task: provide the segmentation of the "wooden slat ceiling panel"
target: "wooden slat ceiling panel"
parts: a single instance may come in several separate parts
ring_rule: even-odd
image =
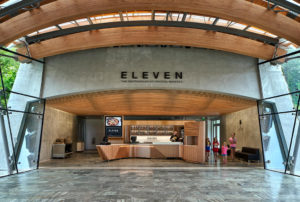
[[[300,41],[299,35],[300,29],[300,24],[294,20],[284,15],[274,13],[273,11],[267,10],[263,7],[246,1],[228,0],[220,2],[219,0],[187,0],[183,1],[165,0],[151,0],[153,1],[143,0],[138,1],[132,0],[126,0],[128,1],[118,0],[114,1],[108,0],[97,0],[81,1],[66,0],[62,1],[56,1],[45,5],[40,9],[36,9],[31,12],[26,12],[0,24],[0,33],[1,37],[0,42],[3,45],[9,43],[18,38],[31,33],[37,30],[45,28],[53,25],[80,18],[99,14],[123,11],[146,10],[165,10],[172,11],[193,13],[201,15],[218,17],[236,22],[254,26],[286,39],[299,45]]]
[[[234,112],[257,105],[255,100],[254,100],[219,94],[215,94],[206,92],[201,92],[177,90],[120,90],[116,91],[107,91],[95,93],[75,95],[59,98],[47,99],[47,105],[58,109],[79,115],[157,115],[219,115]]]

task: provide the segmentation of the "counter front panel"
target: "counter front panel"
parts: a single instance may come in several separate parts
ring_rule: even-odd
[[[134,145],[130,144],[117,144],[113,145],[97,145],[97,149],[99,154],[103,159],[104,160],[109,160],[125,158],[180,158],[180,152],[179,150],[180,144],[164,144],[166,145],[161,144],[157,145],[149,144],[138,144]]]

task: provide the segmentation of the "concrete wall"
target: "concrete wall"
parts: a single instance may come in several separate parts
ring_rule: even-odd
[[[75,52],[46,58],[45,71],[45,81],[43,91],[43,96],[48,97],[87,92],[118,89],[185,89],[218,92],[256,98],[260,98],[257,65],[257,59],[249,57],[221,51],[195,48],[167,47],[121,47],[119,48],[104,48]],[[143,71],[154,72],[183,72],[183,83],[157,83],[153,82],[141,83],[126,83],[122,82],[120,77],[122,71],[132,72],[133,71],[140,75]]]
[[[12,91],[24,94],[33,96],[40,97],[43,71],[43,64],[34,61],[31,63],[25,64],[27,63],[20,64],[12,90]],[[14,110],[20,111],[24,111],[28,102],[37,100],[37,99],[16,94],[11,93],[7,104],[9,109]],[[24,114],[20,113],[13,113],[10,117],[10,121],[11,129],[13,136],[15,142],[20,129],[20,127]],[[9,133],[9,128],[7,124],[6,125],[7,133]]]
[[[232,113],[222,116],[221,123],[221,129],[222,139],[221,137],[222,144],[225,140],[229,145],[229,140],[228,140],[231,136],[234,131],[236,133],[237,143],[237,150],[241,150],[243,146],[248,147],[258,148],[260,149],[261,161],[262,163],[262,154],[261,139],[259,125],[257,107],[252,107],[247,109]],[[242,122],[241,126],[240,124],[240,119]]]
[[[93,118],[89,117],[84,120],[85,122],[85,145],[85,150],[96,150],[96,145],[98,145],[102,142],[103,138],[105,135],[105,125],[104,116],[100,116],[102,117]]]
[[[58,137],[59,138],[71,138],[73,142],[73,151],[76,151],[76,140],[78,129],[77,121],[77,117],[75,115],[65,112],[49,107],[46,106],[43,131],[42,142],[40,156],[40,160],[41,162],[46,161],[51,159],[52,149],[52,145]]]

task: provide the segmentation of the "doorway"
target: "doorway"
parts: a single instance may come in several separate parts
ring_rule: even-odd
[[[220,144],[220,127],[221,125],[220,118],[215,118],[213,119],[208,119],[207,122],[207,136],[212,143],[214,138],[215,136]]]
[[[86,118],[84,121],[84,136],[85,150],[96,150],[96,145],[99,145],[103,138],[105,134],[104,133],[104,121],[103,117],[98,117],[100,118]]]

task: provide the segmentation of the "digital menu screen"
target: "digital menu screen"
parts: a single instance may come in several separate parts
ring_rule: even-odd
[[[107,137],[122,137],[122,117],[120,116],[106,116],[105,119],[105,133]]]
[[[122,126],[122,117],[115,117],[107,116],[106,118],[105,116],[106,122],[106,126]]]

